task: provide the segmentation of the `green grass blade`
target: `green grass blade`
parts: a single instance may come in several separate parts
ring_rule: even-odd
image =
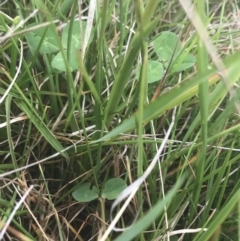
[[[233,209],[239,201],[240,195],[240,191],[238,190],[230,199],[227,204],[223,207],[215,217],[209,226],[207,231],[202,234],[199,239],[193,239],[199,241],[204,241],[209,240],[214,233],[224,221],[229,215]]]
[[[203,178],[205,167],[206,158],[207,150],[208,128],[208,109],[209,105],[208,100],[209,88],[207,79],[199,85],[199,100],[200,104],[201,126],[201,137],[202,143],[196,163],[196,179],[198,180],[196,183],[196,187],[194,188],[193,197],[194,206],[198,206],[197,205],[201,191],[202,180]],[[199,36],[198,46],[197,61],[198,74],[202,74],[206,72],[208,68],[208,54],[202,41]],[[196,10],[205,27],[206,24],[205,1],[196,1],[195,6],[196,4]],[[190,223],[193,218],[193,216],[197,214],[195,213],[193,208],[190,214],[189,221]]]
[[[169,192],[163,200],[159,200],[150,210],[147,214],[145,214],[143,218],[142,218],[131,226],[129,229],[124,232],[117,238],[113,241],[129,241],[144,231],[164,210],[164,206],[167,205],[174,196],[176,194],[177,190],[181,185],[183,183],[183,179],[179,179],[177,183],[174,186]]]
[[[142,44],[141,37],[141,35],[138,31],[134,36],[130,45],[129,50],[123,63],[122,64],[121,68],[117,74],[116,79],[114,82],[109,98],[105,111],[104,119],[106,123],[107,126],[109,126],[119,103],[120,99],[121,99],[124,88],[127,82],[137,55],[138,54]],[[156,26],[158,21],[158,19],[154,19],[149,25],[144,28],[144,38],[148,38],[147,37],[153,30]]]
[[[157,117],[162,115],[165,111],[169,110],[189,99],[198,93],[198,84],[203,83],[206,79],[210,79],[209,84],[210,86],[220,80],[220,76],[216,75],[214,70],[210,70],[203,75],[181,83],[173,88],[165,94],[164,94],[157,99],[155,101],[144,107],[143,118],[143,123],[147,123],[151,120]],[[121,133],[125,133],[135,128],[135,121],[136,115],[133,115],[102,138],[98,141],[105,141],[111,138],[113,138],[121,134]],[[225,62],[228,71],[227,75],[231,81],[230,85],[232,85],[239,79],[240,73],[238,65],[236,59],[240,58],[240,51],[232,56],[229,57]]]
[[[33,108],[33,106],[31,110],[22,100],[19,100],[16,104],[20,107],[33,123],[38,130],[46,140],[56,151],[61,152],[62,152],[61,155],[66,158],[67,161],[69,161],[69,157],[67,153],[61,151],[64,149],[63,147],[55,137],[53,134],[41,119]]]

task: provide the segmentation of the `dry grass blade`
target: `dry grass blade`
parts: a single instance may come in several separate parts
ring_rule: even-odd
[[[227,76],[221,73],[226,69],[222,61],[217,52],[216,48],[211,41],[208,33],[197,12],[195,11],[193,3],[189,0],[179,0],[183,8],[194,26],[198,34],[205,46],[207,50],[209,55],[210,55],[213,62],[217,68],[220,74],[222,75],[224,83],[227,89],[231,96],[236,96],[236,94],[234,90],[233,91],[230,84],[229,86],[229,80]],[[240,105],[236,103],[235,105],[236,109],[240,115]]]

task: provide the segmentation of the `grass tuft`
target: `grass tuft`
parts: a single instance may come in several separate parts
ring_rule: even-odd
[[[60,0],[56,1],[14,1],[0,2],[0,155],[1,159],[0,166],[0,240],[49,241],[82,240],[142,240],[192,240],[196,241],[217,240],[239,240],[240,229],[239,214],[240,177],[239,164],[240,147],[239,118],[240,111],[239,100],[239,57],[239,1],[200,1],[181,0],[161,1],[157,0],[95,1]]]

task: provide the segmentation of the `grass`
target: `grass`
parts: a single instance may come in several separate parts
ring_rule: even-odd
[[[158,1],[154,0],[134,1],[80,1],[70,0],[46,1],[14,1],[1,2],[0,9],[0,64],[0,172],[1,188],[0,192],[1,240],[102,240],[172,240],[194,240],[198,241],[215,240],[239,240],[240,234],[239,209],[239,154],[240,150],[239,99],[239,1],[196,1],[193,12],[188,0]]]

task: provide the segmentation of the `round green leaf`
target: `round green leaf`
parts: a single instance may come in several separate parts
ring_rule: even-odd
[[[46,32],[46,34],[45,31],[47,29],[45,28],[40,28],[26,34],[26,38],[29,46],[32,50],[32,51],[36,51],[43,37],[44,39],[42,42],[39,52],[42,53],[51,53],[55,52],[59,50],[58,46],[56,44],[57,42],[55,38],[56,38],[53,32],[49,27]],[[44,32],[45,34],[44,36]]]
[[[147,82],[149,83],[153,83],[160,80],[162,78],[164,71],[163,66],[160,62],[151,60],[148,61],[147,74]],[[137,78],[141,77],[140,76],[140,68],[138,68],[137,74]]]
[[[196,60],[195,56],[191,54],[188,54],[182,61],[180,56],[179,58],[174,65],[172,71],[172,73],[179,72],[180,72],[187,69],[191,67],[195,64]],[[183,62],[180,62],[181,61]]]
[[[51,63],[51,65],[52,67],[61,71],[66,71],[66,68],[64,60],[61,52],[59,52],[53,59]],[[73,71],[77,69],[78,67],[77,55],[77,51],[71,51],[69,55],[68,65],[69,65],[71,71]],[[64,52],[67,57],[67,53],[65,50]]]
[[[72,23],[72,27],[71,45],[71,49],[75,50],[80,48],[83,42],[85,34],[86,26],[86,21],[82,21],[81,23],[82,25],[82,30],[80,30],[80,25],[79,21],[75,21]],[[70,25],[70,23],[64,27],[62,37],[62,44],[65,49],[67,49],[68,45],[68,40]],[[93,32],[92,30],[89,39],[89,44],[93,39]]]
[[[179,41],[178,42],[178,37],[177,35],[173,33],[168,31],[163,31],[153,42],[153,47],[158,56],[160,61],[166,61],[170,60],[174,52],[175,48],[176,44],[177,45],[175,53],[175,57],[177,54],[181,49],[181,45]]]
[[[127,186],[126,182],[123,179],[119,178],[113,178],[111,179],[110,179],[106,182],[103,190],[102,191],[102,195],[100,195],[104,198],[108,198],[106,199],[111,200],[118,198],[117,197]]]
[[[82,29],[80,32],[80,22],[76,21],[72,23],[71,36],[70,41],[71,39],[70,52],[68,62],[71,71],[75,71],[78,67],[77,52],[81,47],[85,35],[86,25],[86,21],[82,21]],[[53,68],[55,68],[61,71],[66,71],[66,68],[65,63],[63,59],[62,53],[59,52],[53,59],[51,64]],[[62,37],[62,44],[65,51],[68,47],[68,40],[70,25],[70,23],[64,27]],[[93,39],[93,31],[92,31],[89,38],[89,44]],[[66,50],[65,53],[67,52]]]
[[[153,83],[160,80],[162,78],[164,71],[163,67],[161,63],[157,61],[153,61],[151,59],[148,63],[148,67],[147,76],[148,83]]]
[[[91,183],[89,182],[79,185],[78,187],[72,194],[73,198],[77,201],[82,202],[88,202],[93,200],[97,198],[98,196],[97,190],[95,186],[92,187],[92,189],[90,189]]]

